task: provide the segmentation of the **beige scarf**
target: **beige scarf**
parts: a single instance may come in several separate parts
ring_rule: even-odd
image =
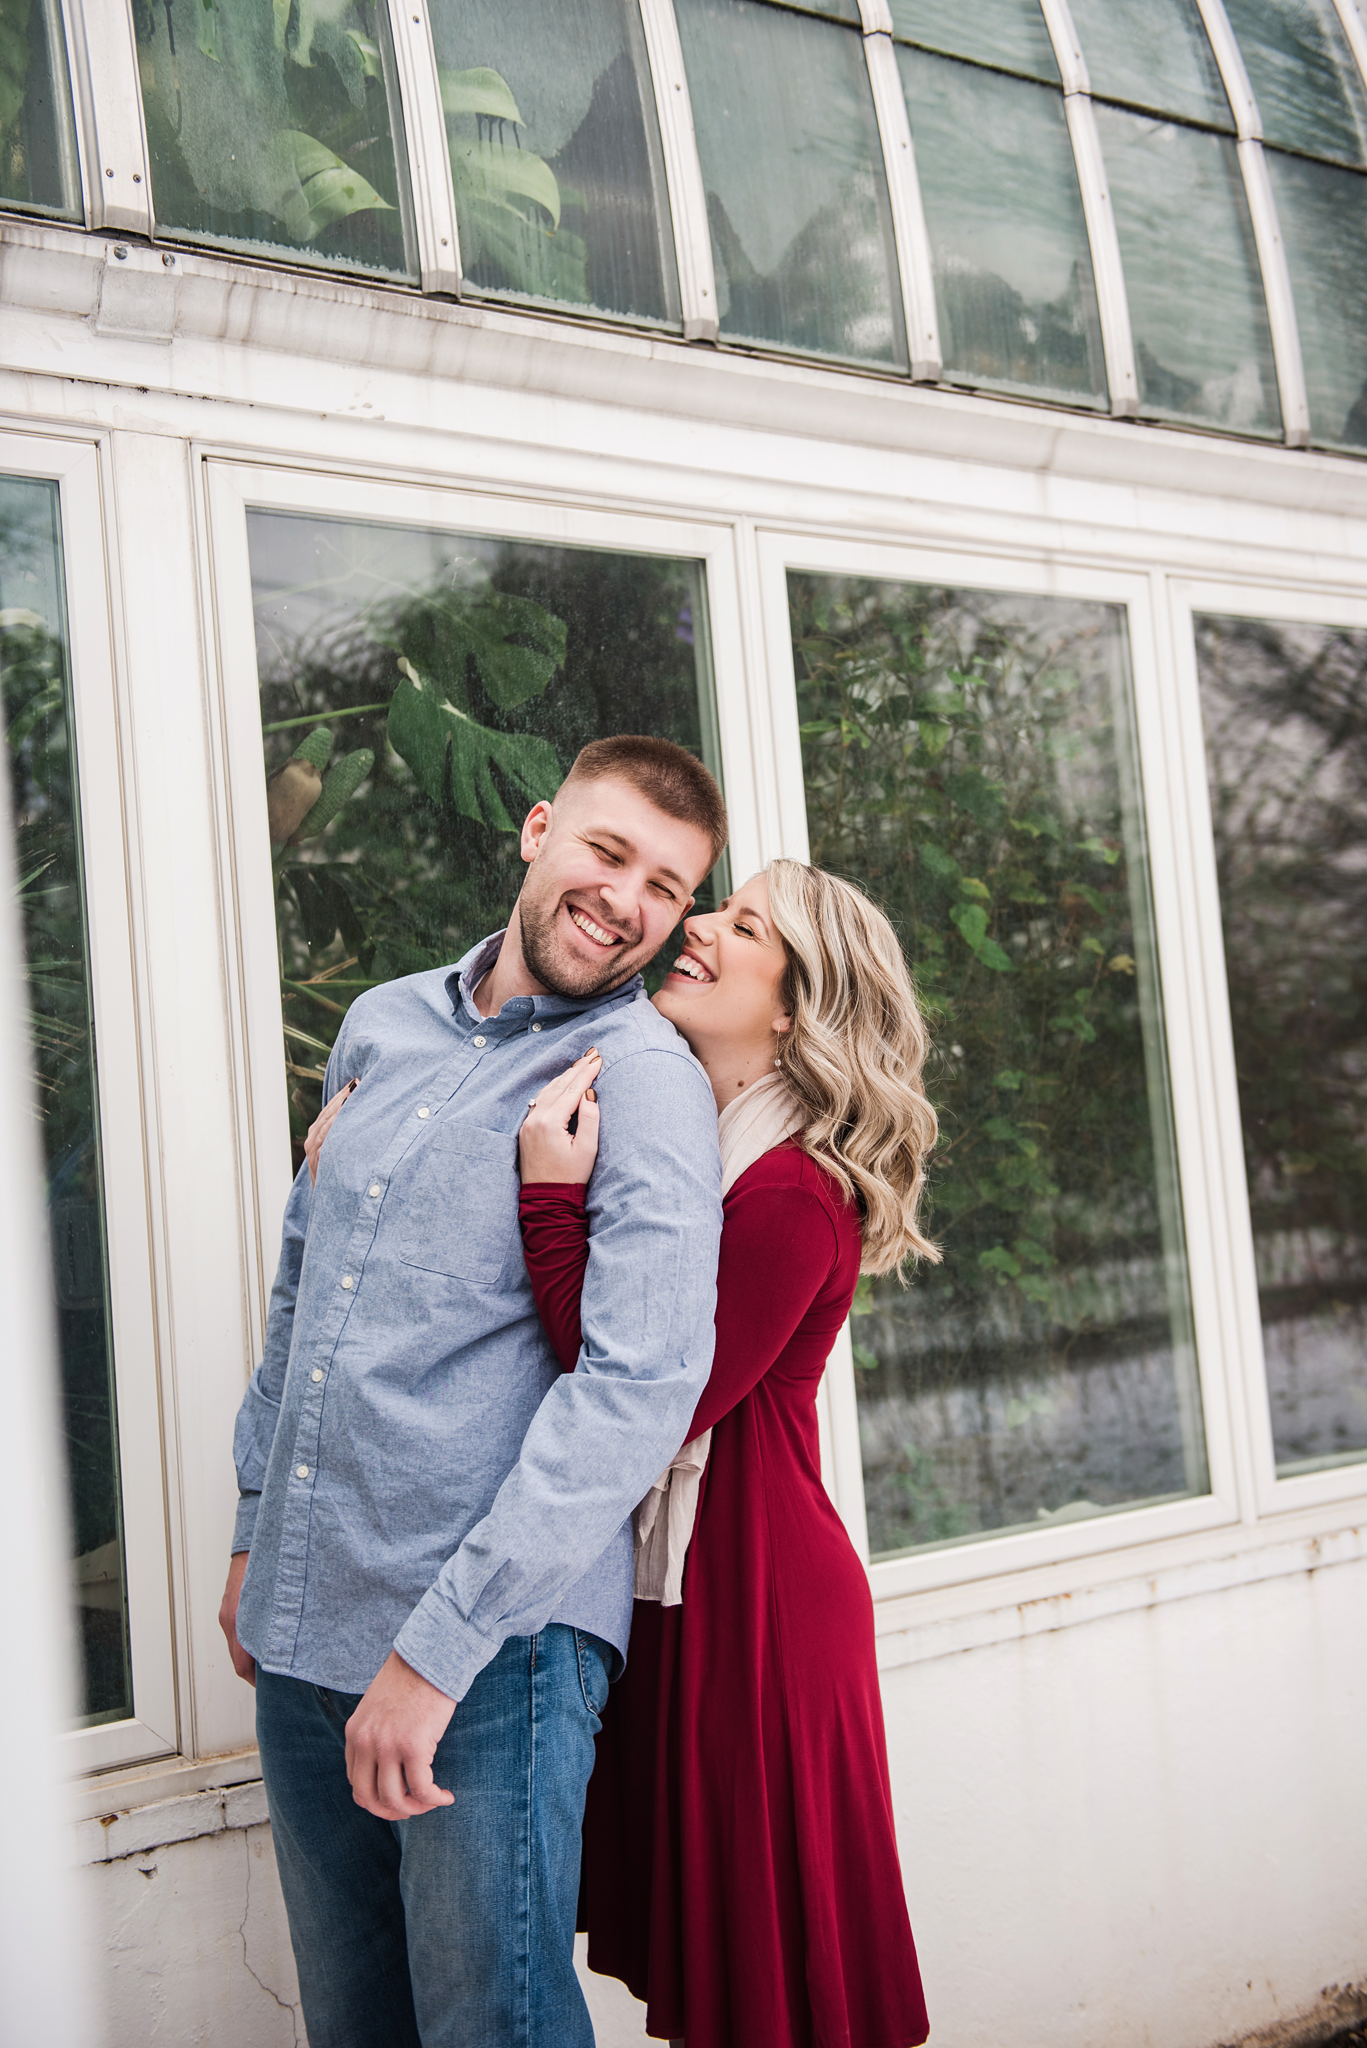
[[[635,1597],[671,1606],[681,1604],[683,1568],[696,1517],[702,1475],[710,1448],[710,1428],[684,1446],[635,1511]],[[722,1170],[721,1191],[723,1198],[749,1166],[804,1126],[800,1106],[780,1075],[774,1074],[751,1086],[720,1114],[718,1130]]]

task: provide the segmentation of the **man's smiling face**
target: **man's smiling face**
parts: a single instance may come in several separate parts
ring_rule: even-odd
[[[669,816],[628,783],[612,777],[565,784],[552,805],[536,805],[523,827],[522,852],[531,865],[516,906],[523,958],[530,973],[547,992],[581,998],[603,993],[622,984],[650,962],[691,904],[694,891],[711,863],[711,844],[703,829]]]

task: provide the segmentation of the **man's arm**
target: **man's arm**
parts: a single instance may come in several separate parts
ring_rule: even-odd
[[[721,1214],[715,1104],[705,1078],[689,1057],[668,1049],[648,1049],[616,1061],[599,1080],[603,1139],[590,1193],[592,1239],[583,1297],[584,1350],[576,1373],[562,1376],[547,1393],[487,1516],[472,1529],[399,1633],[393,1656],[348,1726],[354,1784],[378,1785],[379,1706],[389,1721],[398,1665],[427,1681],[430,1695],[418,1694],[430,1719],[452,1707],[509,1636],[532,1635],[554,1618],[558,1603],[598,1558],[681,1444],[710,1369]],[[421,1774],[436,1746],[414,1732],[413,1764]]]

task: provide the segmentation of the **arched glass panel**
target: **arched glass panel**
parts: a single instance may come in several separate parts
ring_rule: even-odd
[[[905,368],[907,359],[890,211],[877,124],[860,34],[836,24],[753,0],[675,0],[707,200],[723,336]]]
[[[1196,641],[1240,1108],[1276,1460],[1282,1473],[1338,1464],[1367,1454],[1367,1186],[1367,974],[1360,939],[1367,902],[1367,633],[1280,622],[1208,617],[1198,620]]]
[[[652,86],[637,0],[434,0],[432,23],[447,123],[465,276],[481,290],[541,298],[636,318],[676,323],[680,317],[671,224]]]
[[[875,1554],[1081,1517],[1207,1488],[1130,692],[1125,612],[1100,603],[789,572],[789,594],[811,859],[864,885],[896,922],[931,1022],[935,1052],[926,1080],[942,1122],[928,1223],[945,1256],[903,1288],[893,1279],[861,1281],[852,1324],[871,1549]]]
[[[1296,308],[1314,441],[1321,444],[1367,449],[1367,178],[1362,173],[1270,150],[1266,152]]]
[[[1226,0],[1226,10],[1236,34],[1259,110],[1263,138],[1270,143],[1311,155],[1359,165],[1367,164],[1367,97],[1331,0]]]
[[[1056,89],[900,46],[897,51],[935,264],[936,293],[946,379],[1031,393],[1104,407],[1108,401],[1103,352],[1086,228],[1061,93]]]
[[[331,0],[324,6],[285,7],[239,0],[134,0],[135,27],[157,233],[360,270],[416,277],[416,255],[404,220],[408,210],[401,118],[383,0]]]
[[[1060,76],[1052,44],[1037,0],[974,0],[972,5],[957,4],[957,0],[889,0],[895,37],[941,53],[1058,84]]]
[[[1096,113],[1124,269],[1143,411],[1252,434],[1280,433],[1280,406],[1262,283],[1235,144],[1226,138],[1097,104]]]
[[[69,82],[59,0],[0,0],[0,205],[78,219],[81,208]]]
[[[1231,130],[1234,121],[1195,0],[1147,0],[1141,9],[1130,0],[1070,0],[1071,11],[1086,62],[1092,91],[1097,96]]]

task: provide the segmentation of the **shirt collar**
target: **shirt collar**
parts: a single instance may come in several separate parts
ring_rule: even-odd
[[[560,1019],[636,998],[644,986],[640,973],[605,994],[575,998],[551,993],[510,998],[494,1018],[484,1018],[473,999],[476,989],[497,960],[506,934],[506,927],[480,941],[451,969],[445,984],[452,1003],[453,1013],[480,1027],[526,1028],[533,1019]]]

